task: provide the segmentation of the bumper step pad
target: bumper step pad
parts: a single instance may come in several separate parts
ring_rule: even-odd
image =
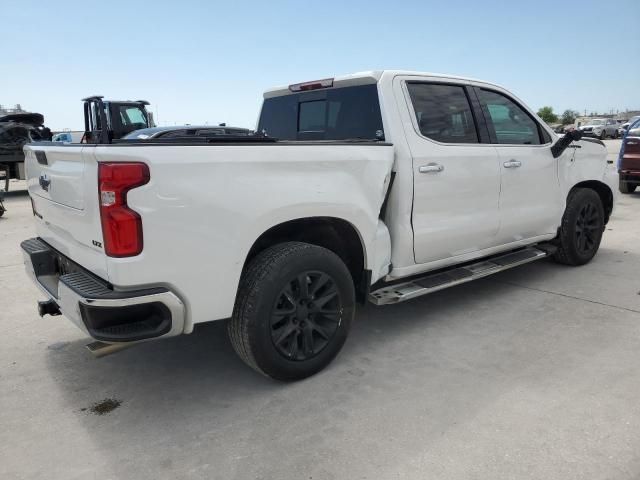
[[[82,323],[90,335],[95,339],[108,342],[130,342],[160,337],[170,332],[174,324],[174,317],[178,318],[178,325],[184,324],[183,307],[179,299],[166,288],[158,287],[130,290],[115,290],[111,284],[93,274],[38,238],[32,238],[21,243],[28,272],[32,269],[35,281],[49,293],[51,299],[39,303],[39,315],[70,315],[76,324]]]
[[[369,296],[369,301],[377,305],[381,305],[397,303],[441,290],[456,285],[464,283],[546,257],[549,253],[538,248],[530,247],[524,249],[497,256],[471,264],[460,267],[456,267],[443,271],[428,274],[410,281],[386,286],[371,292]]]

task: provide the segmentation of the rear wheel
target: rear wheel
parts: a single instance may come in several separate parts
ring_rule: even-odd
[[[279,380],[298,380],[314,374],[326,367],[336,356],[345,342],[355,310],[355,295],[352,277],[346,266],[336,254],[324,248],[304,243],[288,242],[268,248],[251,261],[242,278],[233,314],[228,327],[229,336],[235,350],[245,363],[260,373]]]
[[[620,192],[624,194],[628,194],[633,193],[636,189],[637,185],[629,183],[621,179],[619,182],[619,188]]]
[[[593,190],[585,188],[577,188],[571,192],[567,201],[567,206],[563,217],[558,239],[559,247],[554,256],[555,261],[569,265],[582,265],[588,263],[595,255],[601,242],[604,226],[604,209],[599,195]]]

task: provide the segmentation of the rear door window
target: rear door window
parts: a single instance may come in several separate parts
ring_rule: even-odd
[[[264,100],[257,131],[265,131],[269,136],[282,140],[336,140],[361,139],[378,140],[384,138],[377,86],[373,84],[316,90],[268,98]]]
[[[464,86],[415,82],[408,82],[407,86],[420,132],[425,137],[444,143],[479,143],[477,130],[470,104]]]

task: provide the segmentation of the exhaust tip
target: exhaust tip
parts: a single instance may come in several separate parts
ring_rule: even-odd
[[[94,357],[99,358],[112,354],[116,353],[122,350],[129,348],[136,344],[129,343],[125,343],[111,344],[99,341],[95,341],[86,345],[86,347],[91,353]]]

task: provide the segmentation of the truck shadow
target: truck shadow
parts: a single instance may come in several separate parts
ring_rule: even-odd
[[[150,440],[167,452],[177,437],[182,451],[162,467],[171,475],[216,459],[236,473],[236,478],[256,478],[256,467],[279,455],[275,476],[292,467],[302,454],[292,455],[302,445],[313,444],[315,455],[347,461],[349,454],[338,447],[346,436],[361,433],[358,425],[385,412],[393,417],[399,404],[415,413],[430,412],[421,419],[421,428],[439,432],[433,442],[446,430],[463,424],[513,389],[512,383],[535,365],[544,370],[564,358],[546,358],[545,341],[540,340],[549,327],[563,321],[560,310],[543,305],[540,299],[504,281],[507,277],[502,275],[462,285],[402,304],[379,308],[368,305],[359,309],[349,340],[336,360],[324,372],[304,381],[288,384],[267,379],[249,369],[236,356],[226,336],[226,321],[215,322],[198,327],[191,335],[145,344],[99,360],[91,358],[79,339],[47,352],[47,367],[65,401],[118,478],[126,478],[139,460],[127,452]],[[520,267],[524,275],[536,279],[567,268],[544,261]],[[91,406],[107,399],[120,407],[102,416],[91,415]],[[599,337],[599,344],[588,346],[590,356],[613,340]],[[428,447],[422,445],[405,445],[408,457]],[[229,448],[233,454],[252,453],[245,457],[229,458]]]
[[[520,288],[514,283],[521,278],[534,282],[565,272],[570,275],[578,272],[574,269],[544,260],[449,289],[403,303],[380,307],[370,305],[359,306],[349,338],[343,351],[325,372],[304,381],[290,384],[277,382],[262,376],[243,364],[236,355],[227,337],[225,320],[198,325],[193,333],[160,341],[145,343],[100,359],[95,359],[83,347],[90,339],[73,341],[64,344],[64,348],[49,350],[48,365],[65,394],[76,391],[87,391],[99,385],[105,388],[104,393],[117,393],[119,384],[140,385],[142,390],[135,395],[154,396],[147,387],[159,388],[169,397],[177,391],[184,401],[191,395],[213,399],[220,393],[219,386],[224,384],[226,397],[236,394],[243,396],[250,392],[260,394],[278,391],[311,382],[321,381],[323,376],[339,372],[353,362],[355,357],[366,354],[376,356],[376,349],[419,331],[457,322],[468,323],[474,321],[468,314],[487,304],[496,305],[506,297],[505,291]],[[626,256],[628,262],[638,265],[640,261],[637,255]]]
[[[90,339],[65,342],[63,348],[50,350],[47,358],[49,367],[65,395],[97,389],[107,394],[117,395],[121,385],[141,387],[135,394],[149,409],[159,403],[144,401],[145,397],[154,398],[158,390],[162,391],[163,398],[170,402],[173,395],[178,395],[182,401],[194,400],[208,404],[220,395],[220,385],[225,387],[224,397],[235,400],[248,394],[268,394],[308,383],[322,381],[324,376],[341,373],[361,355],[375,356],[384,345],[425,330],[474,321],[468,314],[487,304],[496,305],[506,297],[505,291],[514,289],[514,269],[491,277],[455,287],[407,302],[383,307],[359,306],[349,338],[342,352],[325,372],[301,382],[287,384],[268,379],[250,369],[237,357],[227,337],[225,320],[198,325],[192,334],[139,345],[100,359],[95,359],[83,347]],[[518,267],[516,279],[525,278],[534,282],[571,268],[544,261]],[[640,265],[637,255],[631,255],[628,260]],[[79,399],[71,395],[69,404],[76,404]],[[102,394],[91,395],[96,398]]]
[[[161,388],[167,393],[181,391],[181,396],[196,391],[200,394],[207,391],[214,397],[219,393],[219,386],[224,383],[228,393],[236,390],[244,394],[251,390],[255,393],[283,390],[292,385],[321,380],[323,373],[304,381],[290,384],[273,381],[251,370],[235,354],[226,334],[227,320],[223,320],[195,326],[194,333],[155,342],[144,343],[97,360],[83,347],[90,339],[66,342],[59,348],[53,348],[48,355],[49,367],[56,375],[64,392],[74,391],[74,387],[91,388],[97,385],[114,384],[107,391],[115,393],[120,382],[147,387],[151,384]],[[381,307],[369,305],[359,307],[346,346],[334,362],[326,371],[331,371],[362,351],[371,351],[372,342],[378,345],[394,338],[412,334],[413,329],[427,328],[440,317],[446,317],[473,307],[474,299],[481,295],[485,298],[500,297],[503,290],[510,286],[491,284],[482,279],[470,284],[462,285],[405,303]]]

